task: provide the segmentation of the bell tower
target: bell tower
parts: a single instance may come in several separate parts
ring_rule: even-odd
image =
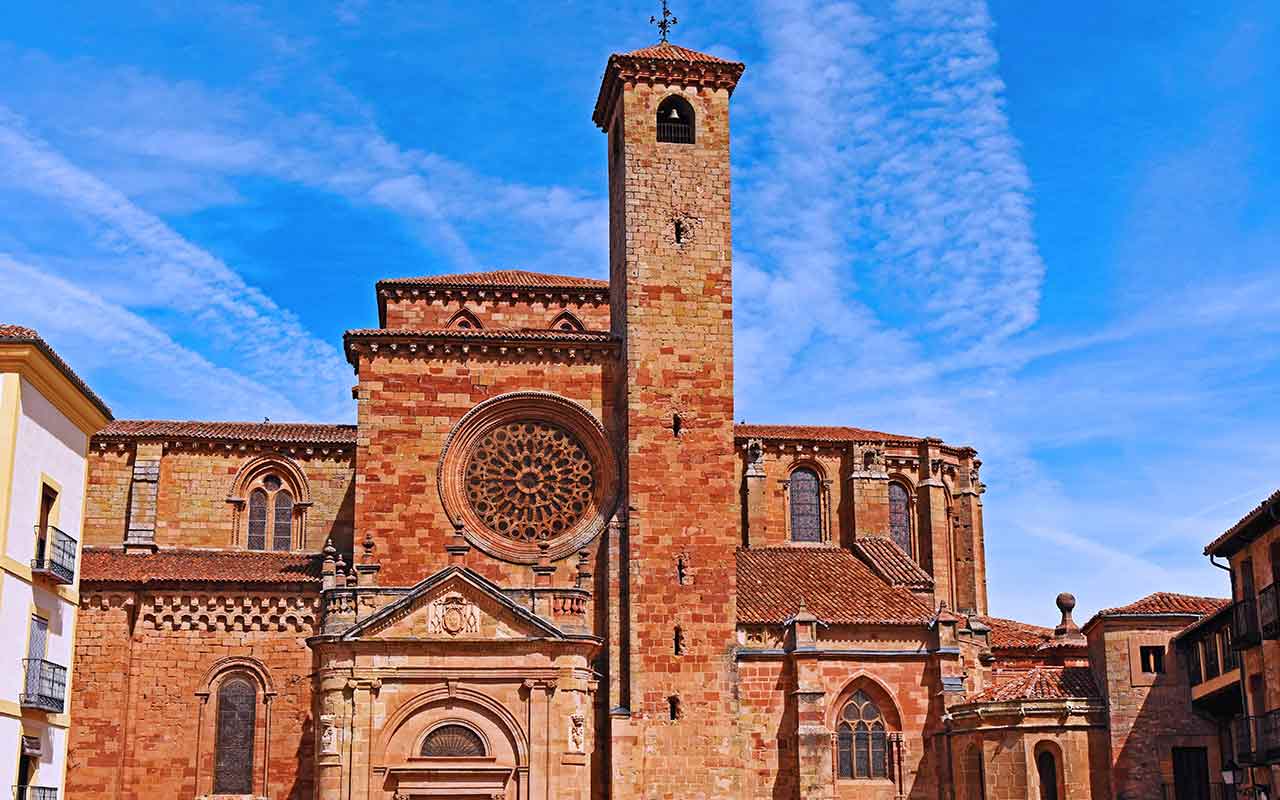
[[[610,550],[617,555],[609,646],[610,772],[614,797],[665,796],[739,798],[743,753],[736,729],[736,702],[733,688],[736,580],[735,551],[740,542],[733,426],[732,270],[729,137],[729,98],[745,66],[667,43],[610,57],[593,116],[608,136],[611,328],[623,343],[622,368],[614,403],[623,482],[622,510]]]

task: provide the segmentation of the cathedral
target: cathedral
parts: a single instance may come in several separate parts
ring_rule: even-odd
[[[1063,623],[1051,630],[988,615],[980,460],[974,448],[933,438],[848,427],[734,424],[729,102],[745,66],[664,42],[608,59],[593,113],[608,155],[609,280],[509,270],[379,280],[375,289],[379,328],[347,330],[342,346],[354,373],[355,425],[114,420],[90,438],[66,777],[67,798],[270,798],[274,800],[875,799],[1160,798],[1173,748],[1205,747],[1212,774],[1220,765],[1217,726],[1170,700],[1149,737],[1129,724],[1176,671],[1171,641],[1185,627],[1221,612],[1227,601],[1159,593],[1076,625],[1071,595],[1057,597]]]

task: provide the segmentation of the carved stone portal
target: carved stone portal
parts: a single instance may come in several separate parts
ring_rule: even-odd
[[[456,593],[451,593],[433,601],[428,607],[428,633],[432,635],[443,635],[456,636],[464,634],[478,634],[480,630],[480,613],[477,606]]]

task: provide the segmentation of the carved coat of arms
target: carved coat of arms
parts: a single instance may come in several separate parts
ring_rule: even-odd
[[[436,635],[443,634],[451,636],[466,634],[478,634],[480,630],[480,613],[478,607],[458,594],[454,593],[435,599],[428,607],[427,629],[429,634]]]

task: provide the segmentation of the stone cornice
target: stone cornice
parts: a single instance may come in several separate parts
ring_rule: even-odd
[[[613,54],[608,61],[593,114],[593,121],[607,133],[611,119],[611,113],[624,87],[629,84],[644,83],[723,90],[732,93],[745,68],[743,63],[714,60],[691,61],[649,57],[632,54]]]
[[[204,451],[232,455],[286,455],[293,458],[334,457],[346,457],[354,453],[355,441],[347,444],[297,442],[293,443],[264,442],[248,438],[230,438],[210,440],[197,437],[165,436],[156,437],[119,435],[106,436],[94,435],[91,450],[102,452],[117,450],[121,451],[139,442],[160,443],[166,452],[174,449],[195,452]]]
[[[357,368],[360,356],[425,357],[459,357],[478,356],[501,357],[533,357],[556,361],[593,361],[599,353],[615,353],[620,347],[620,340],[611,333],[598,331],[586,332],[473,329],[424,330],[389,329],[348,330],[343,339],[348,361]]]
[[[85,434],[90,435],[104,427],[112,418],[110,411],[97,397],[87,394],[87,387],[77,378],[73,378],[54,360],[39,342],[0,342],[0,373],[16,373],[30,383],[65,416]]]

